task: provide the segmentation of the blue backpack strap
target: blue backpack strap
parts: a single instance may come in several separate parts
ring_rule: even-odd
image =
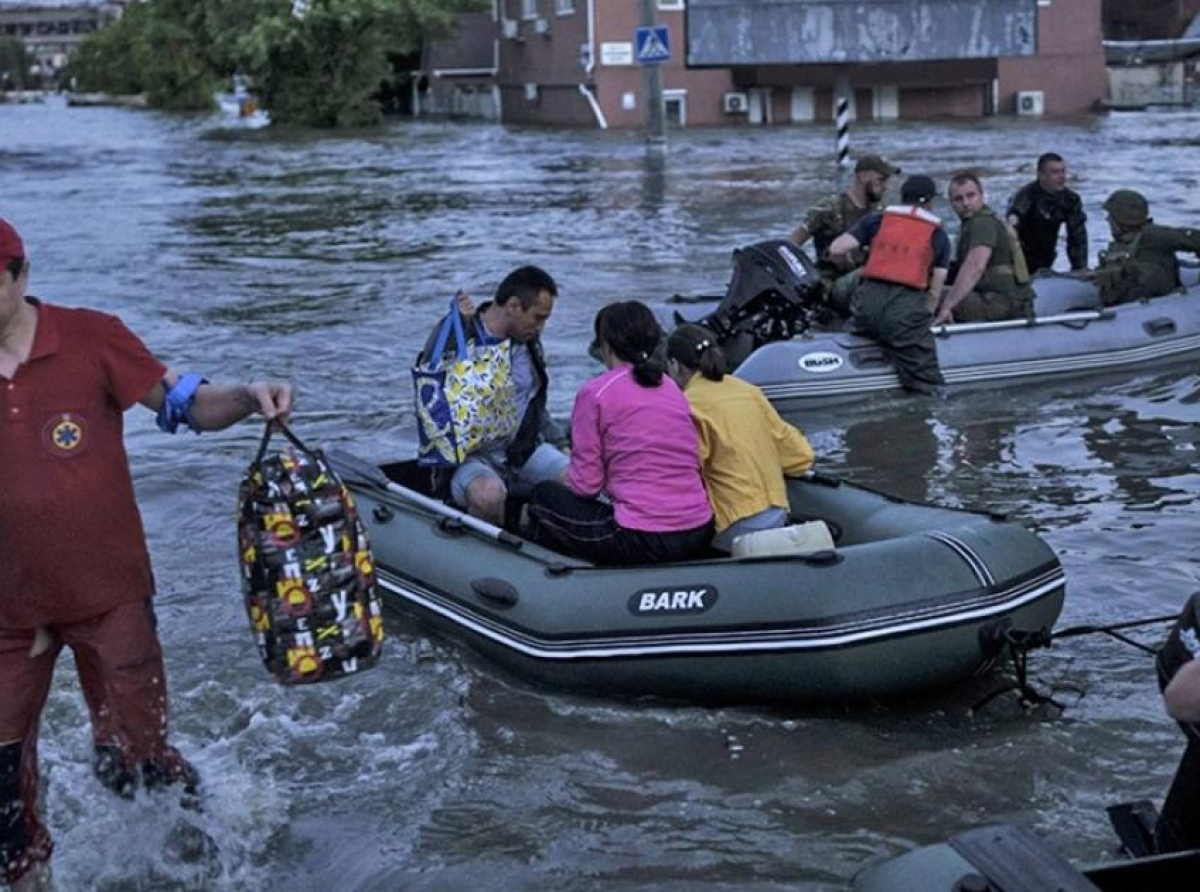
[[[156,416],[156,421],[160,429],[172,434],[176,433],[180,423],[184,423],[191,430],[198,435],[202,431],[190,412],[199,386],[209,382],[198,374],[190,373],[180,376],[173,388],[164,378],[162,383],[165,391],[164,400]]]
[[[458,308],[457,294],[450,300],[450,311],[443,320],[431,354],[428,358],[429,364],[434,365],[440,362],[444,354],[450,334],[453,332],[456,342],[456,354],[459,361],[468,357],[467,344],[461,314]]]

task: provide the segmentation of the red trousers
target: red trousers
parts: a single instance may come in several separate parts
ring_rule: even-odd
[[[37,799],[39,777],[36,751],[39,720],[50,690],[55,663],[64,646],[72,648],[82,690],[90,715],[96,744],[115,746],[129,765],[153,764],[176,777],[187,764],[167,740],[166,678],[150,600],[122,605],[92,619],[49,627],[55,638],[52,648],[36,657],[28,656],[35,637],[32,630],[0,630],[0,744],[20,742],[20,760],[15,796],[11,787],[0,794],[0,814],[16,815],[19,808],[22,823],[13,824],[18,845],[0,837],[0,853],[5,853],[0,866],[0,883],[13,883],[35,864],[49,859],[52,847],[49,833],[38,818]]]

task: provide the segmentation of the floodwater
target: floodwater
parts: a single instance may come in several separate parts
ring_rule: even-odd
[[[108,796],[89,773],[90,735],[69,659],[60,668],[42,734],[47,818],[56,838],[55,876],[62,889],[450,889],[467,888],[844,889],[863,865],[986,822],[1020,821],[1074,860],[1099,860],[1114,851],[1103,805],[1164,793],[1183,741],[1162,711],[1149,656],[1106,637],[1071,638],[1031,657],[1034,680],[1069,708],[1023,710],[1011,695],[972,715],[970,708],[997,680],[894,702],[816,709],[715,709],[567,696],[533,687],[464,651],[394,623],[384,661],[364,676],[301,690],[278,687],[259,664],[239,598],[233,517],[238,481],[262,430],[254,423],[202,437],[161,435],[147,412],[131,411],[127,439],[160,587],[157,603],[172,689],[174,737],[205,775],[205,812],[183,813],[169,794],[128,803]],[[311,442],[387,458],[409,449],[410,360],[455,288],[485,297],[511,266],[536,261],[557,276],[563,292],[545,339],[553,373],[552,409],[568,413],[575,388],[597,369],[584,355],[593,312],[607,301],[721,289],[733,247],[786,233],[833,179],[831,128],[695,131],[673,134],[667,158],[648,157],[636,135],[404,121],[346,136],[223,130],[219,119],[49,105],[0,108],[0,212],[24,232],[34,265],[33,292],[52,302],[88,305],[121,315],[171,366],[231,382],[262,375],[293,379],[300,390],[299,434]],[[1197,436],[1200,377],[1188,366],[1133,375],[930,399],[885,398],[796,419],[816,445],[822,469],[905,495],[1010,512],[1038,530],[1061,557],[1070,579],[1063,624],[1100,623],[1173,613],[1196,586]],[[1091,218],[1092,257],[1106,241],[1100,201],[1121,185],[1146,190],[1159,223],[1194,223],[1200,215],[1200,114],[1151,112],[1053,122],[1019,120],[856,127],[854,145],[944,182],[954,168],[977,165],[996,204],[1032,175],[1033,158],[1045,149],[1064,153]],[[179,823],[198,825],[216,845],[190,845]],[[1139,634],[1157,644],[1163,625]]]

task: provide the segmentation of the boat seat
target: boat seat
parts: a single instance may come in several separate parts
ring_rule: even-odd
[[[833,552],[834,540],[826,523],[820,519],[778,528],[754,532],[738,536],[733,542],[731,555],[736,558],[813,554],[821,552]]]

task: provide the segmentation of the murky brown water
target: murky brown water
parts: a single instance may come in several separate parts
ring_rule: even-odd
[[[176,738],[203,770],[210,799],[198,823],[219,843],[219,855],[181,862],[169,831],[180,817],[170,799],[128,804],[104,795],[86,767],[90,742],[72,673],[61,670],[43,731],[49,821],[57,837],[56,876],[64,889],[804,888],[842,889],[862,864],[988,821],[1022,821],[1074,859],[1097,859],[1113,847],[1101,807],[1121,799],[1162,796],[1182,741],[1162,712],[1148,657],[1108,639],[1078,638],[1033,657],[1037,678],[1072,703],[1065,715],[1024,711],[1005,699],[973,719],[974,686],[902,702],[810,711],[718,710],[589,700],[537,690],[461,651],[398,628],[380,668],[340,685],[293,691],[275,686],[257,661],[239,601],[232,522],[237,482],[259,434],[253,425],[200,439],[164,437],[136,410],[128,422],[131,457],[162,589],[158,603],[173,691]],[[547,337],[554,409],[566,413],[576,387],[594,371],[584,352],[593,311],[606,301],[710,290],[724,282],[732,247],[785,233],[832,179],[830,131],[822,129],[692,131],[676,135],[666,160],[647,158],[636,136],[401,122],[376,132],[338,137],[219,131],[213,119],[56,107],[0,107],[0,212],[22,228],[34,259],[34,292],[54,302],[87,304],[122,315],[171,365],[237,381],[259,371],[296,380],[302,394],[301,435],[382,458],[405,448],[411,404],[407,368],[432,319],[456,287],[485,296],[509,267],[532,260],[550,269],[564,289]],[[1196,585],[1196,436],[1200,376],[1186,367],[1138,375],[953,396],[945,401],[883,399],[797,419],[816,444],[823,468],[905,495],[1011,511],[1038,529],[1061,556],[1070,577],[1065,625],[1171,613]],[[1195,222],[1200,215],[1200,115],[1152,113],[1058,122],[1013,121],[857,128],[855,143],[943,181],[953,168],[978,164],[996,204],[1031,176],[1033,158],[1051,148],[1067,156],[1092,219],[1092,256],[1105,242],[1100,201],[1118,185],[1147,190],[1160,223]]]

